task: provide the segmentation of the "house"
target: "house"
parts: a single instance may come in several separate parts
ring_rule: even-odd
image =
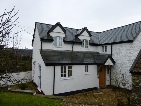
[[[141,48],[141,22],[138,22],[123,26],[101,32],[88,31],[87,27],[80,29],[69,28],[62,26],[59,22],[54,25],[47,24],[36,22],[33,37],[32,43],[33,47],[32,70],[32,77],[34,82],[37,86],[38,90],[42,92],[46,95],[66,95],[77,92],[90,90],[98,88],[104,88],[108,85],[114,85],[123,87],[128,89],[132,89],[132,83],[130,69]]]

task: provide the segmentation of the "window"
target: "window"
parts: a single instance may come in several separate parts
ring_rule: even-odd
[[[61,66],[61,77],[71,77],[72,75],[72,66]]]
[[[85,65],[85,72],[88,72],[88,65]]]
[[[88,40],[84,39],[82,43],[82,47],[87,48],[88,48],[88,42],[89,44]]]
[[[63,38],[58,36],[53,38],[54,42],[54,46],[61,47],[63,43]]]
[[[107,52],[107,46],[102,46],[102,52]]]

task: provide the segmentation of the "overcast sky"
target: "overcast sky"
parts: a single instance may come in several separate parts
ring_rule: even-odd
[[[121,26],[139,21],[141,21],[141,0],[0,0],[0,14],[2,14],[5,10],[10,11],[15,5],[15,11],[19,11],[18,15],[19,17],[20,26],[26,30],[26,32],[22,32],[21,34],[22,36],[22,40],[20,48],[32,48],[31,44],[32,42],[32,36],[34,32],[35,24],[35,22],[39,22],[49,24],[53,24],[53,25],[57,22],[59,22],[65,27],[75,28],[80,29],[84,27],[86,27],[91,31],[99,32],[114,28]],[[20,29],[15,29],[18,30]]]

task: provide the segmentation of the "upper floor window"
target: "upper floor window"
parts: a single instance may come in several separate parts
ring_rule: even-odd
[[[88,72],[88,65],[85,65],[85,72]]]
[[[54,40],[54,46],[61,47],[62,47],[63,43],[63,38],[58,36],[53,38]]]
[[[102,46],[102,52],[107,52],[107,46]]]
[[[85,39],[84,39],[82,43],[82,47],[87,48],[88,48],[89,41]]]
[[[72,75],[72,66],[61,66],[61,77],[71,77]]]

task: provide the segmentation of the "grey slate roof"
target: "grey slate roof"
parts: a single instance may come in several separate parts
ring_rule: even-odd
[[[90,43],[95,44],[105,44],[118,43],[123,42],[134,41],[134,40],[139,34],[140,31],[141,33],[141,21],[137,22],[127,25],[119,27],[105,31],[99,33],[92,31],[90,31],[91,36],[92,35],[90,39]],[[48,38],[52,39],[49,37],[51,36],[47,35],[47,32],[51,29],[53,25],[47,24],[36,22],[36,25],[39,32],[40,38],[44,39],[48,39]],[[75,43],[75,36],[79,34],[83,29],[77,29],[65,27],[64,28],[66,31],[66,37],[63,39],[66,41],[74,41]]]
[[[139,34],[141,31],[141,21],[127,25],[116,28],[110,30],[104,31],[100,33],[100,38],[99,42],[100,44],[113,43],[121,42],[130,41],[134,40]]]
[[[65,50],[67,51],[62,50],[64,51],[53,50],[49,50],[45,49],[47,50],[41,50],[40,52],[43,59],[46,65],[55,65],[59,64],[57,65],[64,64],[74,64],[72,65],[79,64],[77,65],[86,64],[105,64],[105,63],[109,57],[109,55],[107,54],[99,54],[98,52],[78,51],[69,51]],[[114,64],[114,61],[113,62]]]

